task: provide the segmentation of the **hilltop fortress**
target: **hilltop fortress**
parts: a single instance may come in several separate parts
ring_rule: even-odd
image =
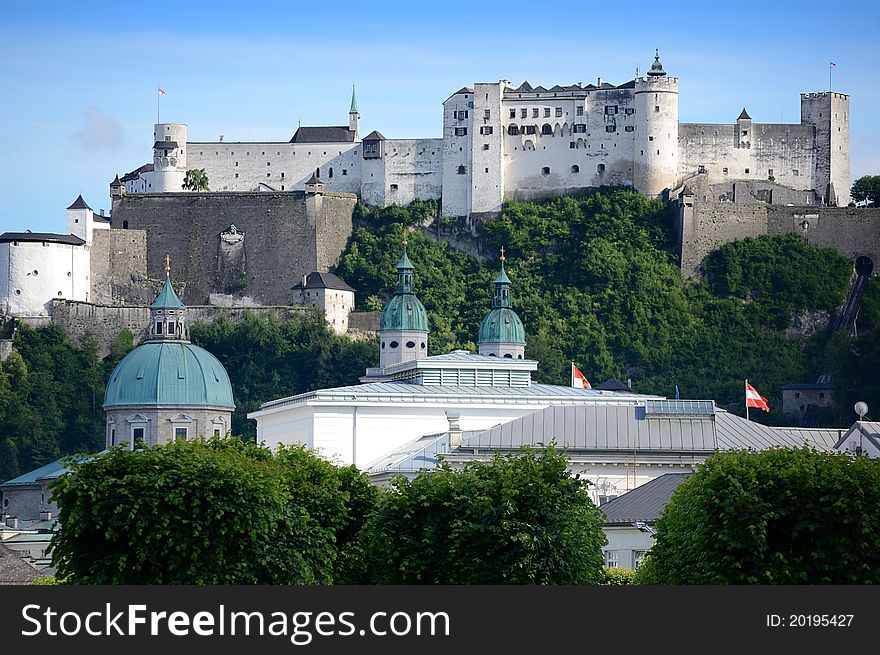
[[[301,191],[313,173],[333,192],[356,194],[368,205],[407,204],[416,198],[441,200],[443,213],[453,217],[497,214],[505,200],[530,200],[605,185],[628,185],[651,197],[658,197],[701,175],[704,186],[719,188],[705,201],[725,201],[734,181],[767,183],[785,203],[846,206],[850,201],[849,95],[834,92],[802,93],[800,124],[754,123],[744,108],[732,124],[692,124],[679,122],[678,78],[666,74],[658,54],[647,74],[617,86],[598,80],[597,84],[533,87],[526,81],[517,88],[505,80],[460,88],[443,103],[443,137],[435,139],[386,139],[378,130],[361,137],[359,112],[353,90],[347,126],[299,127],[288,142],[188,142],[186,124],[161,123],[154,126],[153,161],[112,182],[111,194],[180,192],[187,169],[205,169],[213,192]]]

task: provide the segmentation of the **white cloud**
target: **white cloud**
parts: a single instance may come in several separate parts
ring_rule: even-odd
[[[74,140],[81,146],[88,150],[117,150],[123,148],[125,141],[125,135],[121,124],[115,117],[105,114],[96,107],[90,105],[83,114],[83,123],[81,128],[72,135]]]

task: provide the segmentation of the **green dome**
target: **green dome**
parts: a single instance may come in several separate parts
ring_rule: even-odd
[[[504,343],[525,345],[525,330],[522,322],[514,310],[504,307],[496,307],[490,311],[483,321],[479,330],[478,343]]]
[[[380,330],[403,330],[428,331],[428,322],[426,310],[420,300],[412,293],[401,293],[393,296],[386,304],[381,314],[380,321]]]
[[[106,387],[104,408],[127,405],[207,406],[234,409],[232,390],[228,375],[223,366],[211,353],[188,342],[148,341],[139,346],[126,355],[115,368]]]

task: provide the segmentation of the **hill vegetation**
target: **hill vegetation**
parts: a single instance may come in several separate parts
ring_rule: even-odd
[[[673,396],[677,386],[683,398],[710,398],[734,411],[743,412],[743,381],[746,377],[771,401],[772,413],[752,413],[753,419],[784,423],[780,411],[780,387],[791,382],[812,382],[824,366],[833,374],[835,406],[822,417],[826,425],[847,426],[853,422],[852,403],[863,399],[877,412],[880,397],[880,284],[869,283],[857,323],[858,337],[792,328],[796,317],[832,316],[845,296],[853,264],[833,251],[814,248],[797,235],[773,235],[726,244],[706,259],[704,282],[683,281],[672,248],[672,217],[663,204],[623,189],[605,189],[589,195],[506,205],[502,216],[482,226],[481,238],[491,252],[505,246],[513,302],[527,329],[527,356],[539,360],[538,382],[569,384],[569,362],[573,360],[594,384],[607,378],[632,379],[635,391]],[[132,333],[122,332],[103,362],[93,341],[76,348],[58,325],[35,330],[19,326],[15,351],[0,367],[0,479],[5,480],[69,453],[100,450],[104,443],[103,392],[111,370],[132,346]],[[427,224],[438,214],[435,202],[415,202],[411,206],[374,210],[356,207],[356,230],[336,272],[357,290],[360,308],[376,309],[393,289],[404,230],[409,231],[409,255],[416,268],[416,291],[429,312],[431,354],[462,348],[474,350],[479,324],[490,306],[498,260],[481,261],[436,240],[415,226]],[[237,409],[233,417],[233,433],[254,437],[255,427],[245,417],[262,402],[318,388],[353,384],[378,358],[377,344],[335,336],[316,311],[294,322],[251,316],[238,325],[224,320],[191,326],[191,340],[217,355],[230,373]]]

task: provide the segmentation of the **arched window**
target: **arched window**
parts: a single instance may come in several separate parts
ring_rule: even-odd
[[[606,169],[606,168],[605,164],[598,164],[597,167],[597,172],[600,174],[604,173]]]
[[[129,225],[128,221],[126,219],[124,222],[123,220],[123,224],[122,228],[124,229],[128,229]]]
[[[549,124],[544,124],[541,129],[541,130],[542,135],[552,135],[553,133],[553,129],[551,125]]]
[[[571,173],[575,174],[579,173],[579,166],[577,165],[572,165],[571,168]]]
[[[515,136],[519,134],[519,129],[517,125],[515,124],[510,124],[507,131],[508,135]]]
[[[542,175],[549,175],[550,173],[550,167],[542,167],[541,172]]]
[[[328,176],[329,178],[333,178],[333,169],[334,168],[330,167],[328,172]]]
[[[504,358],[512,358],[512,354],[510,353],[506,353],[504,356]]]

